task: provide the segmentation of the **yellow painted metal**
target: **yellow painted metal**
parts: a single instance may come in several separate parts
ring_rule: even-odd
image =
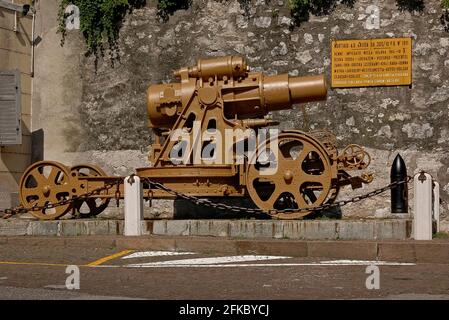
[[[24,207],[29,208],[38,206],[53,205],[58,203],[62,200],[70,198],[79,191],[77,186],[70,184],[70,169],[60,163],[52,161],[41,161],[31,165],[24,173],[19,183],[20,189],[20,197],[21,203]],[[53,208],[46,208],[38,210],[32,210],[31,213],[39,219],[44,220],[52,220],[57,219],[70,211],[72,207],[71,203],[56,206]]]
[[[339,156],[335,136],[327,132],[317,131],[306,133],[294,129],[281,132],[275,145],[279,152],[269,161],[276,163],[279,169],[270,176],[261,174],[260,166],[264,166],[260,158],[250,159],[249,153],[245,158],[235,152],[238,144],[249,143],[247,132],[258,134],[262,128],[278,124],[265,116],[271,111],[291,109],[294,104],[327,99],[327,84],[324,76],[291,77],[287,74],[269,76],[251,71],[243,57],[230,56],[210,59],[200,59],[196,65],[175,71],[179,82],[151,85],[147,92],[148,124],[154,131],[155,137],[149,157],[151,166],[136,169],[136,174],[144,179],[144,198],[172,198],[178,193],[199,197],[250,197],[259,208],[264,210],[301,209],[310,209],[335,201],[341,186],[350,184],[355,188],[371,180],[358,177],[352,177],[344,171],[366,168],[369,164],[370,157],[360,146],[350,145]],[[123,177],[106,175],[102,169],[91,165],[80,165],[70,168],[56,162],[45,161],[32,165],[22,177],[20,193],[22,204],[25,208],[39,208],[32,212],[40,219],[57,219],[73,208],[80,210],[80,203],[85,203],[89,207],[88,214],[97,214],[105,208],[110,199],[121,200],[124,194]],[[74,200],[48,212],[40,207],[47,203],[51,204],[58,200],[70,199]],[[310,212],[303,211],[296,214],[274,214],[279,218],[301,218]],[[265,141],[259,141],[256,158],[266,145],[272,145],[272,136]],[[151,189],[145,178],[165,186],[169,190]],[[203,152],[210,144],[214,144],[214,155],[204,156]],[[50,167],[51,178],[40,176],[44,167]],[[219,138],[225,137],[231,132],[230,145]],[[188,142],[191,147],[182,149],[181,142]],[[188,141],[182,140],[184,134],[188,136]],[[178,159],[172,155],[182,154]],[[208,139],[203,140],[205,133]]]

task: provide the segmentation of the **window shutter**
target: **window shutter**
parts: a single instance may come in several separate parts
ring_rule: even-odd
[[[21,107],[20,72],[17,70],[13,71],[0,71],[0,145],[17,145],[22,143],[21,116]]]

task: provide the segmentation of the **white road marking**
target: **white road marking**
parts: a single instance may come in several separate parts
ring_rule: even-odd
[[[156,268],[170,267],[189,268],[221,268],[244,267],[285,267],[308,266],[320,266],[324,267],[333,266],[366,266],[370,265],[389,266],[413,266],[417,264],[413,263],[405,263],[381,261],[348,260],[335,260],[315,262],[305,263],[257,263],[235,264],[235,262],[258,261],[264,260],[285,259],[292,257],[276,256],[258,256],[248,255],[246,256],[233,256],[208,258],[188,259],[146,263],[125,265],[124,267],[133,267]],[[228,262],[234,262],[226,264]]]
[[[140,258],[144,257],[148,257],[167,256],[186,255],[196,254],[193,252],[185,252],[165,251],[145,251],[143,252],[136,252],[129,255],[127,255],[121,258],[122,259]]]
[[[7,280],[9,278],[5,277],[0,277],[0,280]]]
[[[255,264],[193,264],[185,265],[177,264],[168,265],[158,264],[152,264],[142,264],[126,265],[123,267],[131,267],[154,268],[213,268],[252,267],[285,267],[308,266],[319,266],[323,267],[336,266],[357,266],[353,264],[332,264],[310,263],[281,263]],[[413,266],[416,264],[410,263],[390,263],[386,262],[381,265],[386,266]]]
[[[272,256],[244,255],[239,256],[231,256],[219,257],[201,258],[189,259],[175,260],[156,262],[126,265],[125,267],[142,267],[165,266],[189,266],[214,265],[219,264],[226,263],[267,260],[284,259],[291,258],[284,256]]]
[[[338,266],[339,265],[389,265],[416,265],[413,263],[400,263],[396,262],[376,261],[356,260],[332,260],[330,261],[322,261],[320,262],[321,264]]]
[[[45,286],[44,287],[44,288],[51,289],[66,289],[68,288],[64,285],[47,285]]]

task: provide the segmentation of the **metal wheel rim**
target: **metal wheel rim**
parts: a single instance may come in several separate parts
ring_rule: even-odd
[[[26,208],[32,208],[34,205],[40,207],[45,205],[57,203],[62,200],[72,198],[72,191],[68,182],[70,178],[68,168],[62,164],[54,161],[41,161],[35,163],[28,168],[22,176],[19,184],[20,188],[20,198],[22,205]],[[69,212],[73,204],[69,203],[57,206],[52,209],[48,209],[30,210],[31,214],[37,218],[43,220],[54,220],[59,218]],[[51,168],[47,176],[46,172],[46,168]]]
[[[332,179],[332,170],[329,157],[324,147],[315,139],[305,134],[291,133],[281,133],[278,137],[278,146],[284,140],[300,141],[303,145],[303,149],[299,154],[297,159],[292,161],[297,163],[296,169],[293,173],[292,181],[289,186],[279,180],[279,175],[285,174],[285,169],[291,166],[284,166],[278,160],[278,179],[275,183],[275,190],[268,200],[264,201],[261,198],[253,184],[255,180],[261,177],[257,168],[256,170],[255,160],[258,156],[258,152],[254,154],[247,168],[246,182],[248,192],[252,200],[259,208],[267,211],[275,209],[274,205],[284,191],[293,195],[298,207],[302,209],[314,208],[326,202],[335,200],[337,189],[330,199],[328,196],[332,189],[331,181]],[[319,157],[324,167],[322,174],[315,176],[305,173],[302,168],[302,164],[311,152],[315,152]],[[300,187],[308,182],[321,183],[322,188],[319,197],[311,204],[306,202],[304,196],[306,192],[307,188],[300,192]],[[275,213],[273,217],[281,219],[296,219],[301,218],[311,213],[311,211],[300,211],[302,212],[281,213]],[[261,144],[260,149],[263,150],[273,139]],[[280,150],[277,156],[283,161],[287,161]],[[284,187],[288,191],[277,189]],[[301,170],[304,174],[297,174]],[[301,180],[305,178],[309,180]]]
[[[73,207],[80,215],[84,217],[95,216],[103,212],[106,208],[110,202],[110,198],[89,198],[76,200]],[[80,164],[70,168],[71,173],[76,172],[78,177],[81,173],[82,174],[81,176],[106,176],[105,171],[101,168],[95,165],[87,164]],[[81,212],[80,210],[84,204],[86,204],[90,211],[86,213]],[[82,173],[79,171],[83,169],[89,169],[89,174],[87,175]],[[98,204],[95,199],[100,199],[101,202]]]
[[[354,144],[349,144],[343,151],[343,155],[345,155],[352,156],[352,160],[347,160],[347,162],[350,166],[354,167],[359,166],[361,170],[362,169],[368,167],[371,161],[371,157],[370,156],[363,148],[358,145]]]

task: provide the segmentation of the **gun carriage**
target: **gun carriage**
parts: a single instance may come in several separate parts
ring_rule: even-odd
[[[179,82],[151,85],[147,92],[148,126],[153,130],[155,138],[148,158],[152,166],[136,169],[136,175],[147,181],[157,182],[172,190],[183,194],[206,198],[221,197],[250,197],[257,207],[268,212],[274,217],[292,219],[304,217],[321,204],[334,202],[342,186],[347,185],[357,188],[372,180],[372,176],[366,175],[351,177],[346,171],[366,169],[370,162],[370,156],[362,147],[353,144],[348,146],[339,154],[334,135],[323,131],[305,132],[291,129],[275,134],[266,128],[279,124],[266,116],[273,111],[290,109],[296,104],[327,99],[327,88],[324,76],[291,77],[287,74],[268,76],[258,72],[251,72],[244,58],[236,56],[199,60],[195,66],[181,68],[173,73]],[[69,167],[54,161],[42,161],[31,165],[22,176],[20,183],[20,198],[22,205],[38,218],[46,220],[57,219],[74,209],[82,216],[98,215],[107,207],[111,199],[123,199],[123,177],[107,176],[102,169],[94,165],[86,164]],[[151,188],[151,184],[144,182],[144,198],[173,198],[173,194],[159,188]],[[285,214],[284,209],[310,209]]]

